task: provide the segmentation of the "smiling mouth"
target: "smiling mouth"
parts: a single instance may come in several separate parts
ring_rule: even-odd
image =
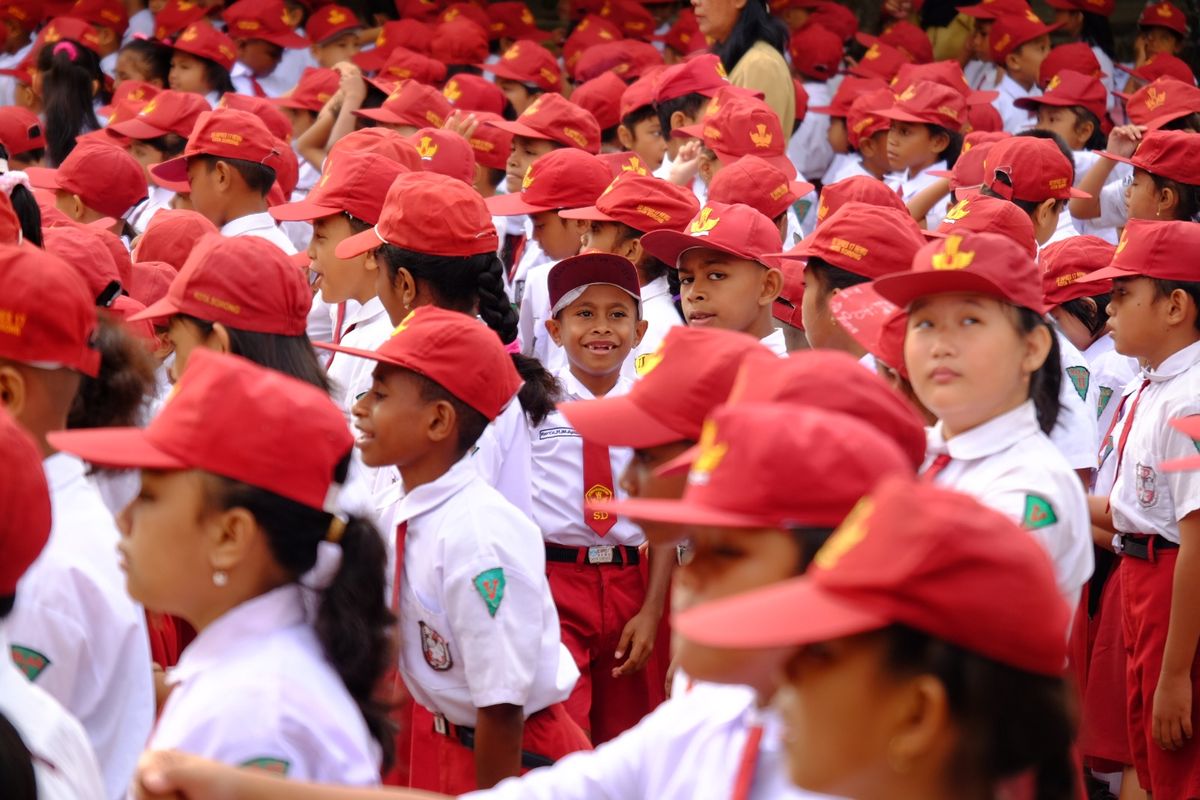
[[[592,353],[606,354],[617,349],[616,343],[608,342],[594,342],[584,345],[585,349]]]
[[[704,324],[709,322],[716,318],[716,315],[708,312],[691,312],[688,318],[689,324]]]

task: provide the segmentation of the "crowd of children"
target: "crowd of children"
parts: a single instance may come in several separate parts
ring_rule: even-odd
[[[832,0],[584,0],[537,8],[521,2],[250,0],[0,0],[0,651],[0,795],[13,800],[487,798],[1200,799],[1200,88],[1196,86],[1193,9],[1155,0],[1140,7],[1131,37],[1113,37],[1111,0],[1049,0],[1052,20],[1022,1],[837,3]]]

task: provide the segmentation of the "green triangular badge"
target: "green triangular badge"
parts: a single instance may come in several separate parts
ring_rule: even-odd
[[[496,567],[485,571],[476,576],[472,582],[485,604],[491,617],[495,617],[503,598],[506,583],[503,568]]]
[[[1045,499],[1037,495],[1027,494],[1025,500],[1025,505],[1022,525],[1029,530],[1034,530],[1052,525],[1058,521],[1056,514],[1051,504]]]
[[[259,757],[244,762],[238,767],[246,768],[250,768],[262,770],[280,775],[287,775],[291,764],[286,760],[269,757]]]
[[[1098,418],[1102,416],[1113,395],[1113,388],[1109,387],[1101,386],[1099,392],[1098,401],[1097,416]]]
[[[43,654],[30,648],[17,645],[10,645],[11,657],[14,663],[25,675],[31,682],[36,681],[39,676],[52,662]]]
[[[1066,372],[1071,380],[1074,387],[1081,398],[1085,400],[1089,386],[1090,380],[1090,374],[1088,369],[1082,366],[1066,367]]]

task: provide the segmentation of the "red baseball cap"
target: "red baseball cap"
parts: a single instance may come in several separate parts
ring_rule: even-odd
[[[619,106],[619,115],[622,120],[633,112],[645,107],[652,107],[659,80],[664,69],[656,69],[642,76],[625,88],[621,96]]]
[[[555,316],[564,308],[579,299],[588,287],[599,284],[611,285],[628,293],[637,305],[639,318],[641,311],[640,286],[636,269],[630,261],[622,256],[595,251],[591,251],[559,261],[551,268],[548,278],[548,286],[551,309],[550,316]]]
[[[488,36],[486,28],[465,16],[452,20],[443,22],[436,26],[430,45],[430,53],[433,58],[446,65],[475,65],[488,57]]]
[[[1188,63],[1171,53],[1157,53],[1149,58],[1143,65],[1132,70],[1122,64],[1116,67],[1130,74],[1142,81],[1149,82],[1161,77],[1171,77],[1194,85],[1195,77]]]
[[[870,282],[842,289],[830,297],[829,309],[840,327],[857,343],[880,362],[898,372],[903,379],[908,380],[908,373],[904,358],[904,348],[907,324],[907,312],[880,296]],[[909,455],[916,458],[915,466],[919,468],[924,459],[926,442],[922,427],[921,441],[912,440],[914,445],[919,445],[921,450],[905,448]],[[855,360],[853,365],[861,369],[861,365]]]
[[[226,108],[217,108],[199,116],[182,155],[150,167],[150,174],[160,180],[178,183],[188,182],[188,158],[204,155],[250,161],[278,170],[282,160],[279,141],[259,118],[247,112]]]
[[[992,59],[998,64],[1003,64],[1007,56],[1023,45],[1042,36],[1046,36],[1062,27],[1062,23],[1047,25],[1030,9],[1020,14],[1011,14],[1002,16],[996,19],[989,33],[988,44]]]
[[[353,448],[353,438],[341,413],[326,392],[310,384],[238,356],[197,348],[188,360],[188,366],[167,403],[146,428],[103,428],[55,432],[47,436],[56,448],[103,466],[165,470],[201,470],[263,489],[314,509],[336,514],[340,486],[334,476]]]
[[[1200,111],[1200,90],[1195,85],[1164,76],[1142,87],[1130,95],[1124,96],[1126,100],[1126,110],[1132,123],[1143,125],[1152,130],[1156,130],[1176,119]]]
[[[358,219],[373,224],[379,221],[384,198],[395,177],[408,170],[395,161],[377,153],[358,151],[351,151],[326,160],[321,178],[303,200],[272,207],[269,212],[274,219],[282,221],[309,221],[345,212]]]
[[[1189,258],[1181,258],[1180,254],[1200,252],[1200,227],[1191,222],[1130,219],[1122,233],[1110,265],[1079,279],[1080,283],[1090,283],[1117,278],[1144,277],[1177,281],[1193,281],[1195,277],[1195,263]]]
[[[925,240],[911,214],[891,208],[882,208],[863,203],[851,202],[845,204],[821,223],[813,233],[785,252],[771,251],[770,256],[792,259],[818,258],[833,266],[866,278],[873,279],[908,268],[917,252],[925,245]],[[862,224],[866,218],[871,220],[869,225]]]
[[[891,88],[898,93],[920,81],[927,81],[946,86],[958,92],[969,106],[992,103],[1000,94],[996,91],[982,91],[974,90],[967,81],[961,66],[957,61],[951,60],[917,64],[913,63],[901,65]]]
[[[77,0],[67,16],[76,17],[97,26],[108,28],[119,36],[123,35],[128,27],[129,17],[124,3],[119,0]]]
[[[1073,42],[1055,46],[1044,59],[1039,69],[1039,85],[1046,86],[1061,70],[1070,70],[1090,76],[1100,78],[1104,76],[1095,53],[1086,42]]]
[[[141,140],[152,139],[173,133],[185,138],[189,137],[200,115],[213,109],[203,96],[190,92],[163,90],[146,103],[134,118],[110,124],[109,129],[127,137]]]
[[[1111,15],[1115,7],[1115,0],[1047,0],[1047,5],[1057,10],[1082,11],[1107,17]]]
[[[854,202],[866,204],[880,208],[896,209],[907,213],[907,207],[897,193],[881,181],[870,176],[858,175],[825,186],[820,193],[817,211],[817,225],[819,226],[834,213],[847,203]]]
[[[1041,95],[1021,98],[1014,101],[1016,107],[1034,111],[1041,105],[1060,107],[1082,106],[1096,116],[1100,123],[1101,130],[1106,134],[1111,130],[1112,124],[1107,112],[1108,94],[1099,78],[1064,69],[1060,71],[1050,79]]]
[[[52,19],[39,35],[41,45],[54,44],[63,40],[73,41],[98,54],[101,46],[98,34],[93,26],[81,19],[68,16]],[[41,48],[37,46],[29,53],[35,61]]]
[[[646,41],[652,40],[657,24],[653,16],[643,4],[632,0],[604,0],[598,11],[601,18],[612,20],[616,22],[623,35]],[[671,0],[660,0],[660,2],[668,2]]]
[[[402,18],[411,18],[418,19],[424,22],[431,22],[435,20],[445,4],[439,0],[396,0],[397,11]]]
[[[1002,16],[1021,15],[1032,9],[1026,0],[982,0],[974,5],[956,6],[956,10],[960,13],[977,19],[994,20]]]
[[[17,106],[0,107],[0,142],[11,157],[46,147],[46,142],[41,123],[37,116],[27,109]]]
[[[562,51],[564,62],[568,70],[572,70],[584,51],[589,47],[611,41],[622,39],[623,35],[620,30],[614,23],[595,14],[588,14],[575,28],[563,43]]]
[[[1080,283],[1080,279],[1107,266],[1112,262],[1116,246],[1098,237],[1086,235],[1074,237],[1049,244],[1040,253],[1039,262],[1043,272],[1043,294],[1047,306],[1058,306],[1075,299],[1111,292],[1111,281]]]
[[[715,153],[724,166],[748,155],[758,156],[793,179],[796,175],[795,166],[787,156],[786,149],[789,139],[782,130],[779,117],[772,108],[763,101],[752,97],[715,98],[710,102],[708,111],[698,124],[674,129],[671,136],[692,136],[703,139],[704,145]]]
[[[410,313],[375,352],[321,343],[316,345],[322,349],[345,353],[416,372],[437,384],[488,419],[493,420],[500,415],[516,395],[522,384],[511,357],[495,332],[469,315],[432,306],[422,306]]]
[[[889,88],[886,82],[876,77],[859,77],[852,75],[847,75],[839,85],[831,101],[830,106],[810,107],[809,111],[835,117],[846,117],[853,102],[860,95],[870,91]]]
[[[402,46],[414,51],[427,54],[429,50],[429,43],[432,38],[433,30],[432,26],[416,19],[407,18],[396,21],[389,21],[384,23],[375,41],[373,49],[363,51],[353,56],[351,60],[364,71],[370,72],[379,71],[394,48]]]
[[[1177,7],[1169,2],[1160,2],[1145,6],[1137,24],[1142,27],[1162,27],[1172,30],[1182,37],[1186,37],[1188,30],[1186,15]]]
[[[772,220],[748,205],[707,202],[683,231],[663,230],[651,232],[642,237],[643,248],[652,255],[672,267],[677,267],[682,253],[692,249],[711,249],[739,258],[762,263],[763,254],[776,252],[780,245],[779,229]]]
[[[600,128],[593,115],[556,93],[545,93],[536,98],[515,121],[494,121],[487,123],[516,136],[555,141],[570,148],[577,148],[591,154],[599,153],[600,146]]]
[[[236,40],[262,40],[284,48],[303,49],[310,47],[310,42],[297,34],[288,21],[287,12],[281,0],[239,0],[226,9],[222,15],[230,35]]]
[[[207,19],[201,18],[186,27],[172,43],[174,49],[197,57],[213,61],[227,71],[232,68],[237,58],[236,46],[232,38],[221,32],[217,31]]]
[[[479,76],[461,72],[447,80],[442,89],[444,95],[454,108],[467,111],[486,112],[499,116],[503,114],[507,101],[502,91],[493,83]]]
[[[439,90],[415,80],[409,80],[401,83],[379,108],[356,110],[355,115],[387,124],[420,127],[432,126],[441,127],[453,109],[448,101]]]
[[[1003,199],[1039,202],[1049,199],[1087,198],[1091,195],[1073,187],[1074,166],[1053,141],[1027,136],[1015,136],[995,143],[985,159],[983,183]],[[1008,181],[1001,180],[1000,175],[1007,176]]]
[[[966,113],[966,104],[961,93],[945,85],[928,81],[918,81],[896,95],[892,105],[876,110],[879,115],[891,120],[934,125],[953,131],[960,131],[965,121]]]
[[[985,142],[968,148],[965,146],[952,170],[931,170],[928,174],[950,179],[950,187],[953,192],[962,189],[978,190],[982,186],[984,179],[984,165],[988,154],[993,146],[994,142]]]
[[[844,52],[843,40],[837,35],[819,24],[803,26],[794,31],[789,42],[789,51],[794,69],[803,77],[812,80],[826,80],[837,74]]]
[[[752,528],[836,527],[858,500],[886,476],[913,472],[910,464],[898,447],[869,424],[848,416],[820,408],[809,408],[799,415],[794,406],[781,403],[744,403],[717,408],[704,423],[699,441],[691,452],[687,487],[681,500],[635,499],[588,504],[588,508],[645,520],[689,526]]]
[[[898,50],[913,63],[928,63],[933,61],[933,48],[928,36],[923,29],[906,20],[897,20],[879,36],[858,33],[855,37],[859,43],[868,48],[876,42],[881,42]]]
[[[423,169],[458,179],[469,185],[473,185],[475,174],[475,162],[474,150],[470,143],[459,134],[453,131],[439,128],[423,128],[415,133],[410,138],[421,157]]]
[[[655,99],[656,105],[693,93],[711,97],[723,87],[729,85],[727,74],[719,57],[713,54],[702,54],[682,63],[668,67],[660,75]]]
[[[0,244],[21,244],[24,238],[20,222],[12,205],[10,197],[0,190]]]
[[[1097,154],[1109,159],[1126,163],[1157,176],[1187,184],[1198,180],[1197,167],[1200,162],[1200,138],[1189,131],[1159,130],[1148,130],[1144,134],[1131,158],[1120,156],[1100,150]]]
[[[227,108],[247,112],[259,118],[263,122],[274,137],[286,143],[291,140],[293,129],[291,120],[278,109],[271,99],[233,93],[225,93],[219,102],[218,108]]]
[[[154,15],[155,28],[154,38],[164,42],[186,28],[193,23],[204,18],[208,12],[208,8],[194,0],[167,0],[163,8]]]
[[[649,164],[644,163],[633,151],[618,151],[620,152],[602,153],[597,157],[609,167],[612,177],[616,177],[624,173],[633,173],[645,176],[650,174]]]
[[[1067,658],[1066,630],[1071,612],[1057,590],[1052,565],[1037,541],[1011,520],[970,496],[909,479],[893,478],[883,482],[853,510],[817,554],[805,575],[743,594],[697,606],[675,617],[677,633],[704,646],[744,649],[806,645],[902,625],[1017,669],[1053,677],[1061,677]]]
[[[489,37],[494,40],[499,39],[523,39],[536,40],[544,38],[548,35],[538,28],[532,12],[524,2],[496,2],[488,4],[487,11],[489,18]]]
[[[858,30],[858,19],[854,10],[835,2],[823,2],[811,9],[805,25],[819,24],[838,35],[845,41],[849,41]]]
[[[587,81],[606,73],[613,73],[623,81],[630,81],[639,77],[647,71],[664,63],[661,54],[657,48],[647,42],[631,39],[624,39],[593,46],[584,51],[575,64],[573,74],[576,82]]]
[[[442,10],[438,17],[438,23],[448,23],[466,20],[476,25],[486,33],[490,26],[490,21],[487,11],[482,7],[482,3],[474,2],[453,2]]]
[[[33,186],[50,190],[62,190],[79,196],[86,206],[112,218],[121,218],[148,196],[148,188],[142,166],[120,147],[95,140],[78,143],[57,169],[30,167],[26,171]]]
[[[336,92],[340,82],[340,75],[336,70],[324,68],[308,67],[304,71],[292,92],[288,95],[272,99],[272,102],[280,107],[319,112]]]
[[[646,357],[639,370],[641,376],[628,394],[560,404],[558,408],[583,438],[608,446],[647,448],[675,442],[699,440],[704,420],[727,399],[740,363],[753,352],[774,355],[753,337],[744,333],[725,330],[676,326],[669,329],[656,352]]]
[[[511,151],[512,134],[488,123],[502,119],[499,115],[483,111],[473,111],[480,123],[470,137],[469,142],[473,149],[476,162],[487,168],[502,171],[506,169],[507,161]]]
[[[1021,246],[1031,258],[1037,258],[1038,246],[1032,220],[1028,214],[1015,204],[1009,201],[984,195],[974,195],[963,199],[949,209],[946,216],[935,231],[939,235],[948,235],[952,233],[979,232],[989,232],[1004,236]]]
[[[1192,439],[1194,445],[1200,438],[1200,415],[1187,416],[1170,420],[1169,424],[1174,428]],[[1200,455],[1160,462],[1160,469],[1169,472],[1182,471],[1200,469]]]
[[[163,90],[145,81],[133,80],[124,80],[114,89],[111,102],[99,108],[99,112],[110,118],[107,126],[111,128],[114,121],[112,117],[119,107],[132,108],[135,114],[154,97]]]
[[[804,265],[798,262],[780,260],[778,266],[783,278],[781,290],[772,307],[772,314],[775,319],[803,331],[803,315],[802,310],[804,287]]]
[[[216,234],[220,232],[211,221],[194,210],[176,209],[162,209],[154,214],[133,251],[135,261],[157,261],[171,264],[176,271],[181,270],[189,255],[206,234]]]
[[[662,42],[681,56],[686,56],[705,51],[708,46],[706,38],[701,32],[693,11],[690,7],[685,7],[678,15],[674,23],[661,38]]]
[[[912,62],[911,58],[899,49],[881,41],[874,41],[859,61],[849,69],[849,73],[860,77],[877,78],[890,82],[896,75],[903,64]]]
[[[159,261],[147,261],[132,263],[132,279],[129,286],[125,287],[129,293],[130,297],[138,301],[144,308],[164,298],[169,290],[170,285],[177,273],[177,269],[173,265]]]
[[[644,233],[656,230],[681,230],[698,212],[699,206],[691,190],[651,176],[630,171],[619,173],[591,206],[563,210],[558,213],[562,218],[614,222],[619,222]]]
[[[740,202],[750,206],[772,219],[776,219],[800,198],[813,192],[815,188],[811,183],[795,179],[768,161],[755,155],[747,155],[722,168],[711,180],[707,197],[713,201],[727,204]],[[694,216],[698,209],[693,207],[690,216]]]
[[[550,51],[532,40],[518,40],[506,50],[498,63],[478,65],[486,72],[490,72],[498,77],[533,86],[545,92],[559,92],[562,87],[562,74],[556,58]]]
[[[417,171],[421,169],[420,157],[410,142],[403,136],[397,132],[389,129],[376,127],[357,130],[347,134],[332,145],[326,158],[331,159],[337,154],[360,151],[378,153],[399,163],[410,171]]]
[[[337,245],[334,255],[343,259],[351,258],[386,244],[431,255],[464,257],[497,251],[499,246],[496,230],[484,201],[474,189],[461,181],[441,174],[421,171],[398,174],[387,193],[379,221],[372,229],[347,238]]]
[[[627,88],[625,82],[613,72],[603,72],[598,76],[589,80],[576,87],[571,96],[571,101],[593,115],[602,131],[617,127],[621,120],[620,107],[621,98]]]
[[[95,302],[79,272],[56,256],[32,247],[0,244],[0,282],[5,288],[0,300],[0,318],[6,322],[0,326],[0,357],[28,364],[61,366],[94,377],[99,373],[100,354],[96,346],[97,315]]]
[[[113,259],[96,231],[83,225],[48,227],[44,232],[44,250],[56,256],[76,270],[87,286],[89,295],[97,305],[109,305],[113,297],[103,298],[113,289],[112,284],[116,282],[118,291],[125,283]]]
[[[0,518],[4,521],[0,528],[0,597],[11,597],[15,595],[19,580],[41,552],[48,540],[52,525],[50,495],[42,464],[42,455],[32,438],[5,409],[0,408],[0,449],[5,455],[0,471]]]
[[[1039,268],[1027,251],[1011,239],[999,234],[973,231],[962,234],[954,233],[925,245],[915,256],[911,270],[884,276],[874,282],[879,295],[905,309],[915,300],[933,294],[960,292],[990,295],[1011,304],[1041,313],[1046,309],[1042,296]]]
[[[305,273],[291,263],[289,256],[272,243],[258,237],[227,237],[207,235],[197,243],[164,298],[151,305],[144,311],[131,317],[131,321],[162,319],[182,314],[241,330],[290,336],[304,335],[312,298]]]
[[[889,107],[894,101],[894,96],[890,89],[877,89],[858,96],[851,105],[846,117],[845,127],[850,145],[857,150],[863,139],[868,139],[880,132],[889,131],[892,121],[876,110]]]
[[[326,43],[347,33],[356,32],[362,29],[363,25],[353,10],[337,4],[327,4],[315,10],[308,18],[305,28],[310,44],[317,45]]]
[[[42,19],[44,15],[41,3],[34,0],[5,0],[0,6],[0,19],[10,22],[24,32],[30,32],[35,29]]]
[[[484,200],[491,215],[512,216],[566,208],[577,208],[595,203],[611,182],[611,172],[605,163],[595,156],[577,149],[563,148],[543,155],[530,165],[522,182],[522,191],[518,194],[495,195]]]

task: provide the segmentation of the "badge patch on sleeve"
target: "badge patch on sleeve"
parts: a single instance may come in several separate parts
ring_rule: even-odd
[[[497,567],[485,571],[476,576],[473,581],[475,588],[483,600],[491,617],[495,617],[503,598],[506,582],[502,568]]]
[[[1025,500],[1025,505],[1022,525],[1029,530],[1034,530],[1052,525],[1058,521],[1056,514],[1052,506],[1045,498],[1031,494],[1027,494]]]
[[[286,760],[270,757],[260,757],[245,761],[239,765],[239,767],[257,769],[280,775],[287,775],[291,764]]]
[[[1086,397],[1090,382],[1090,371],[1085,367],[1077,366],[1066,368],[1066,372],[1080,398],[1086,401]]]
[[[16,666],[26,677],[29,681],[34,682],[51,662],[44,654],[29,648],[17,645],[11,645],[10,648],[12,661]]]
[[[1099,391],[1098,402],[1097,417],[1102,416],[1113,395],[1113,388],[1109,387],[1101,386]]]

